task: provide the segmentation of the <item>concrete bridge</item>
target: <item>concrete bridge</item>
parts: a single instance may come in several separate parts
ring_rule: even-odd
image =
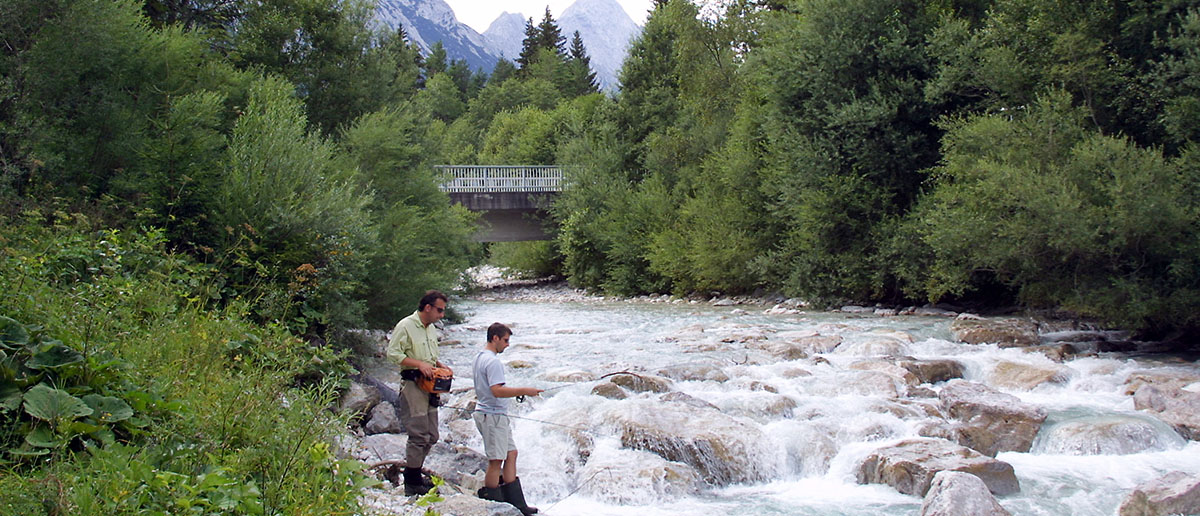
[[[544,223],[550,204],[561,190],[562,172],[558,166],[464,166],[438,165],[434,169],[443,179],[440,189],[449,194],[451,201],[481,214],[482,227],[475,237],[477,241],[490,242],[545,240],[552,238]]]

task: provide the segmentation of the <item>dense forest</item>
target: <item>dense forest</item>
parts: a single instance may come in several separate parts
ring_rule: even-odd
[[[794,0],[658,1],[623,65],[619,92],[599,92],[580,36],[563,35],[549,12],[528,24],[522,53],[485,76],[436,45],[425,55],[400,32],[379,31],[367,0],[6,0],[0,6],[0,469],[0,508],[18,513],[181,513],[201,508],[246,513],[353,513],[357,477],[353,465],[332,456],[325,433],[342,424],[323,410],[344,379],[355,327],[389,328],[427,288],[455,289],[463,269],[489,258],[565,276],[573,285],[620,295],[775,292],[816,302],[957,303],[1061,310],[1154,337],[1193,336],[1200,323],[1200,6],[1195,0]],[[434,164],[557,164],[568,170],[568,186],[552,208],[555,241],[485,247],[471,241],[475,218],[440,192]]]

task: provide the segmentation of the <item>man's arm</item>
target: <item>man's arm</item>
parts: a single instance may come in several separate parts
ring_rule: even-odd
[[[493,395],[498,398],[507,398],[519,396],[537,396],[544,390],[531,387],[509,387],[504,384],[491,385],[490,389]]]

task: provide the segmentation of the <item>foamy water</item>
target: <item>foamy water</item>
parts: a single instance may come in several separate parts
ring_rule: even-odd
[[[548,388],[543,397],[512,405],[522,481],[528,500],[549,515],[635,515],[734,514],[791,515],[913,515],[922,501],[885,485],[860,485],[854,480],[858,464],[877,448],[914,436],[932,419],[923,414],[937,399],[911,394],[908,386],[876,371],[849,368],[881,351],[924,359],[953,359],[963,364],[965,380],[981,382],[1047,409],[1049,416],[1031,453],[1001,453],[997,458],[1014,466],[1022,491],[998,499],[1013,515],[1112,515],[1132,487],[1175,469],[1200,475],[1200,443],[1183,441],[1167,426],[1133,408],[1132,398],[1124,394],[1126,376],[1135,371],[1164,366],[1118,356],[1086,357],[1058,364],[1037,353],[951,342],[948,318],[911,316],[881,317],[814,312],[796,315],[766,315],[759,308],[634,302],[545,303],[468,301],[455,305],[468,316],[464,323],[447,327],[444,335],[464,344],[443,349],[443,359],[465,378],[489,323],[502,322],[514,327],[513,345],[500,359],[528,367],[508,368],[509,385]],[[684,368],[729,379],[673,381],[671,389],[720,412],[662,400],[659,393],[631,393],[628,399],[614,400],[590,394],[600,380],[561,382],[547,378],[593,378],[623,370],[654,374],[666,368]],[[695,462],[732,483],[706,481],[697,468],[622,443],[661,432],[720,437],[717,450],[703,450]],[[844,342],[830,353],[788,362],[766,351],[774,338],[789,332],[841,335]],[[1132,454],[1085,455],[1104,446],[1073,435],[1075,422],[1106,421],[1105,417],[1129,425]],[[995,366],[1002,362],[1064,368],[1062,381],[1026,390],[992,384]],[[1169,366],[1198,369],[1195,363]],[[478,437],[469,445],[482,450]]]

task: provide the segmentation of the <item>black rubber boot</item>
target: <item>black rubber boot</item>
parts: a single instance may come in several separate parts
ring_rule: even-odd
[[[406,496],[423,495],[435,486],[432,482],[423,476],[420,468],[406,467],[403,471],[403,479]]]
[[[522,490],[519,477],[516,477],[512,483],[501,484],[499,488],[506,502],[514,506],[520,510],[524,516],[528,516],[538,513],[538,509],[527,505]]]
[[[500,487],[495,487],[491,488],[484,486],[477,491],[477,495],[479,498],[498,502],[506,502]]]

